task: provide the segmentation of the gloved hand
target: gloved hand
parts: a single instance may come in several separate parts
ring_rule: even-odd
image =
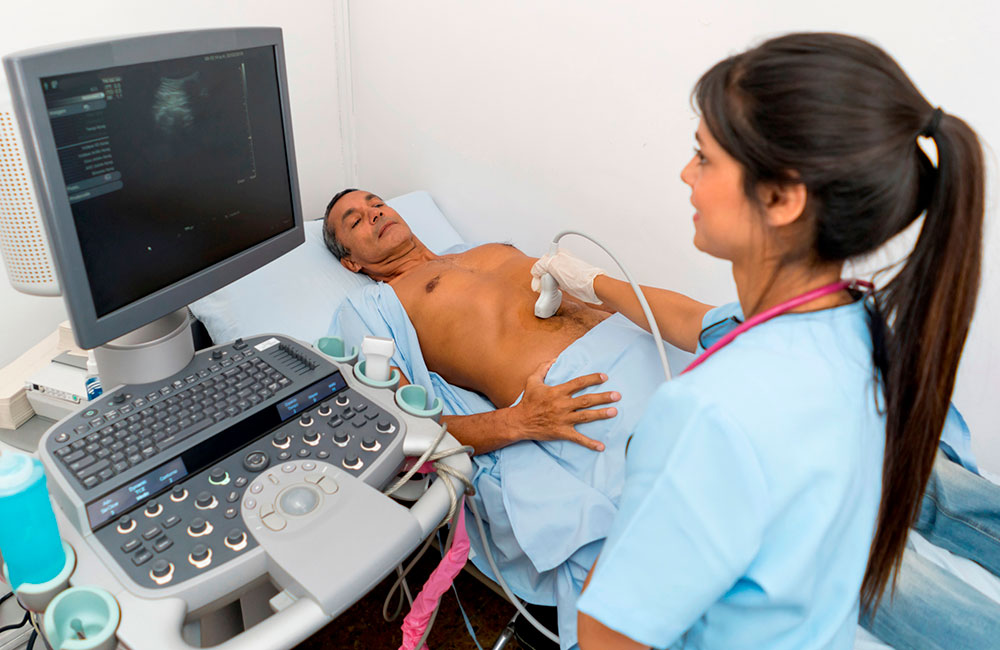
[[[590,265],[572,255],[561,248],[556,254],[547,254],[540,258],[533,266],[531,270],[532,278],[531,286],[534,291],[539,291],[541,287],[540,277],[546,273],[550,273],[557,282],[562,290],[579,299],[592,304],[601,304],[601,300],[597,296],[593,287],[594,278],[598,275],[607,274],[604,270]]]

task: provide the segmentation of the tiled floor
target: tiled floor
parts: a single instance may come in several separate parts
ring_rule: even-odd
[[[391,624],[382,619],[382,603],[395,578],[393,574],[355,605],[319,632],[298,646],[296,650],[378,650],[399,648],[402,638],[400,624],[408,608]],[[489,650],[514,613],[512,606],[464,570],[455,580],[462,605],[484,650]],[[466,629],[453,592],[447,592],[444,597],[434,626],[427,641],[429,650],[467,650],[476,648]],[[432,547],[416,566],[409,581],[414,596],[435,565],[437,553]],[[507,645],[507,650],[525,650],[514,640]]]

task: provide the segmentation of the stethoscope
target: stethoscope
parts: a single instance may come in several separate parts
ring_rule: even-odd
[[[740,335],[752,328],[800,306],[822,297],[847,289],[855,290],[863,289],[867,292],[873,291],[874,285],[870,282],[858,279],[836,281],[835,282],[804,293],[767,310],[755,315],[728,332],[687,366],[681,374],[685,374],[703,363],[709,358],[734,340]]]

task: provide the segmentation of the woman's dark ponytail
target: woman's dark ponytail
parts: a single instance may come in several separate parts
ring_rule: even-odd
[[[790,256],[822,263],[839,262],[869,254],[922,217],[917,243],[894,278],[875,294],[870,304],[873,362],[885,402],[886,434],[881,504],[861,590],[862,606],[872,614],[901,560],[908,532],[917,514],[949,406],[959,360],[969,328],[979,287],[984,203],[984,169],[981,149],[975,133],[959,118],[940,111],[927,102],[892,58],[873,44],[844,34],[790,34],[718,63],[700,79],[694,93],[707,127],[720,145],[742,165],[745,194],[754,202],[760,182],[805,184],[808,196],[805,214],[813,237]],[[936,143],[938,160],[935,166],[918,144],[918,136],[929,136]]]
[[[983,156],[974,132],[959,118],[945,114],[931,134],[938,152],[937,169],[927,172],[921,182],[921,193],[927,197],[926,211],[918,241],[898,274],[877,294],[878,318],[887,324],[884,351],[875,346],[875,357],[883,383],[887,421],[882,493],[876,533],[861,591],[863,605],[874,611],[891,572],[899,567],[909,528],[915,520],[948,410],[960,356],[969,328],[979,288],[984,201]]]

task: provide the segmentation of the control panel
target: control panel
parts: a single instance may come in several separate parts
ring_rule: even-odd
[[[251,528],[277,532],[288,526],[288,518],[305,517],[340,488],[333,475],[354,477],[378,489],[396,475],[403,461],[402,442],[406,427],[391,399],[376,399],[377,391],[361,385],[351,375],[351,366],[341,366],[297,342],[278,336],[261,336],[200,352],[184,370],[157,384],[122,387],[51,429],[42,442],[47,465],[58,469],[49,486],[81,534],[92,534],[124,575],[140,588],[161,589],[185,583],[252,551],[260,543]],[[293,475],[297,489],[277,494],[275,489],[291,487]]]

